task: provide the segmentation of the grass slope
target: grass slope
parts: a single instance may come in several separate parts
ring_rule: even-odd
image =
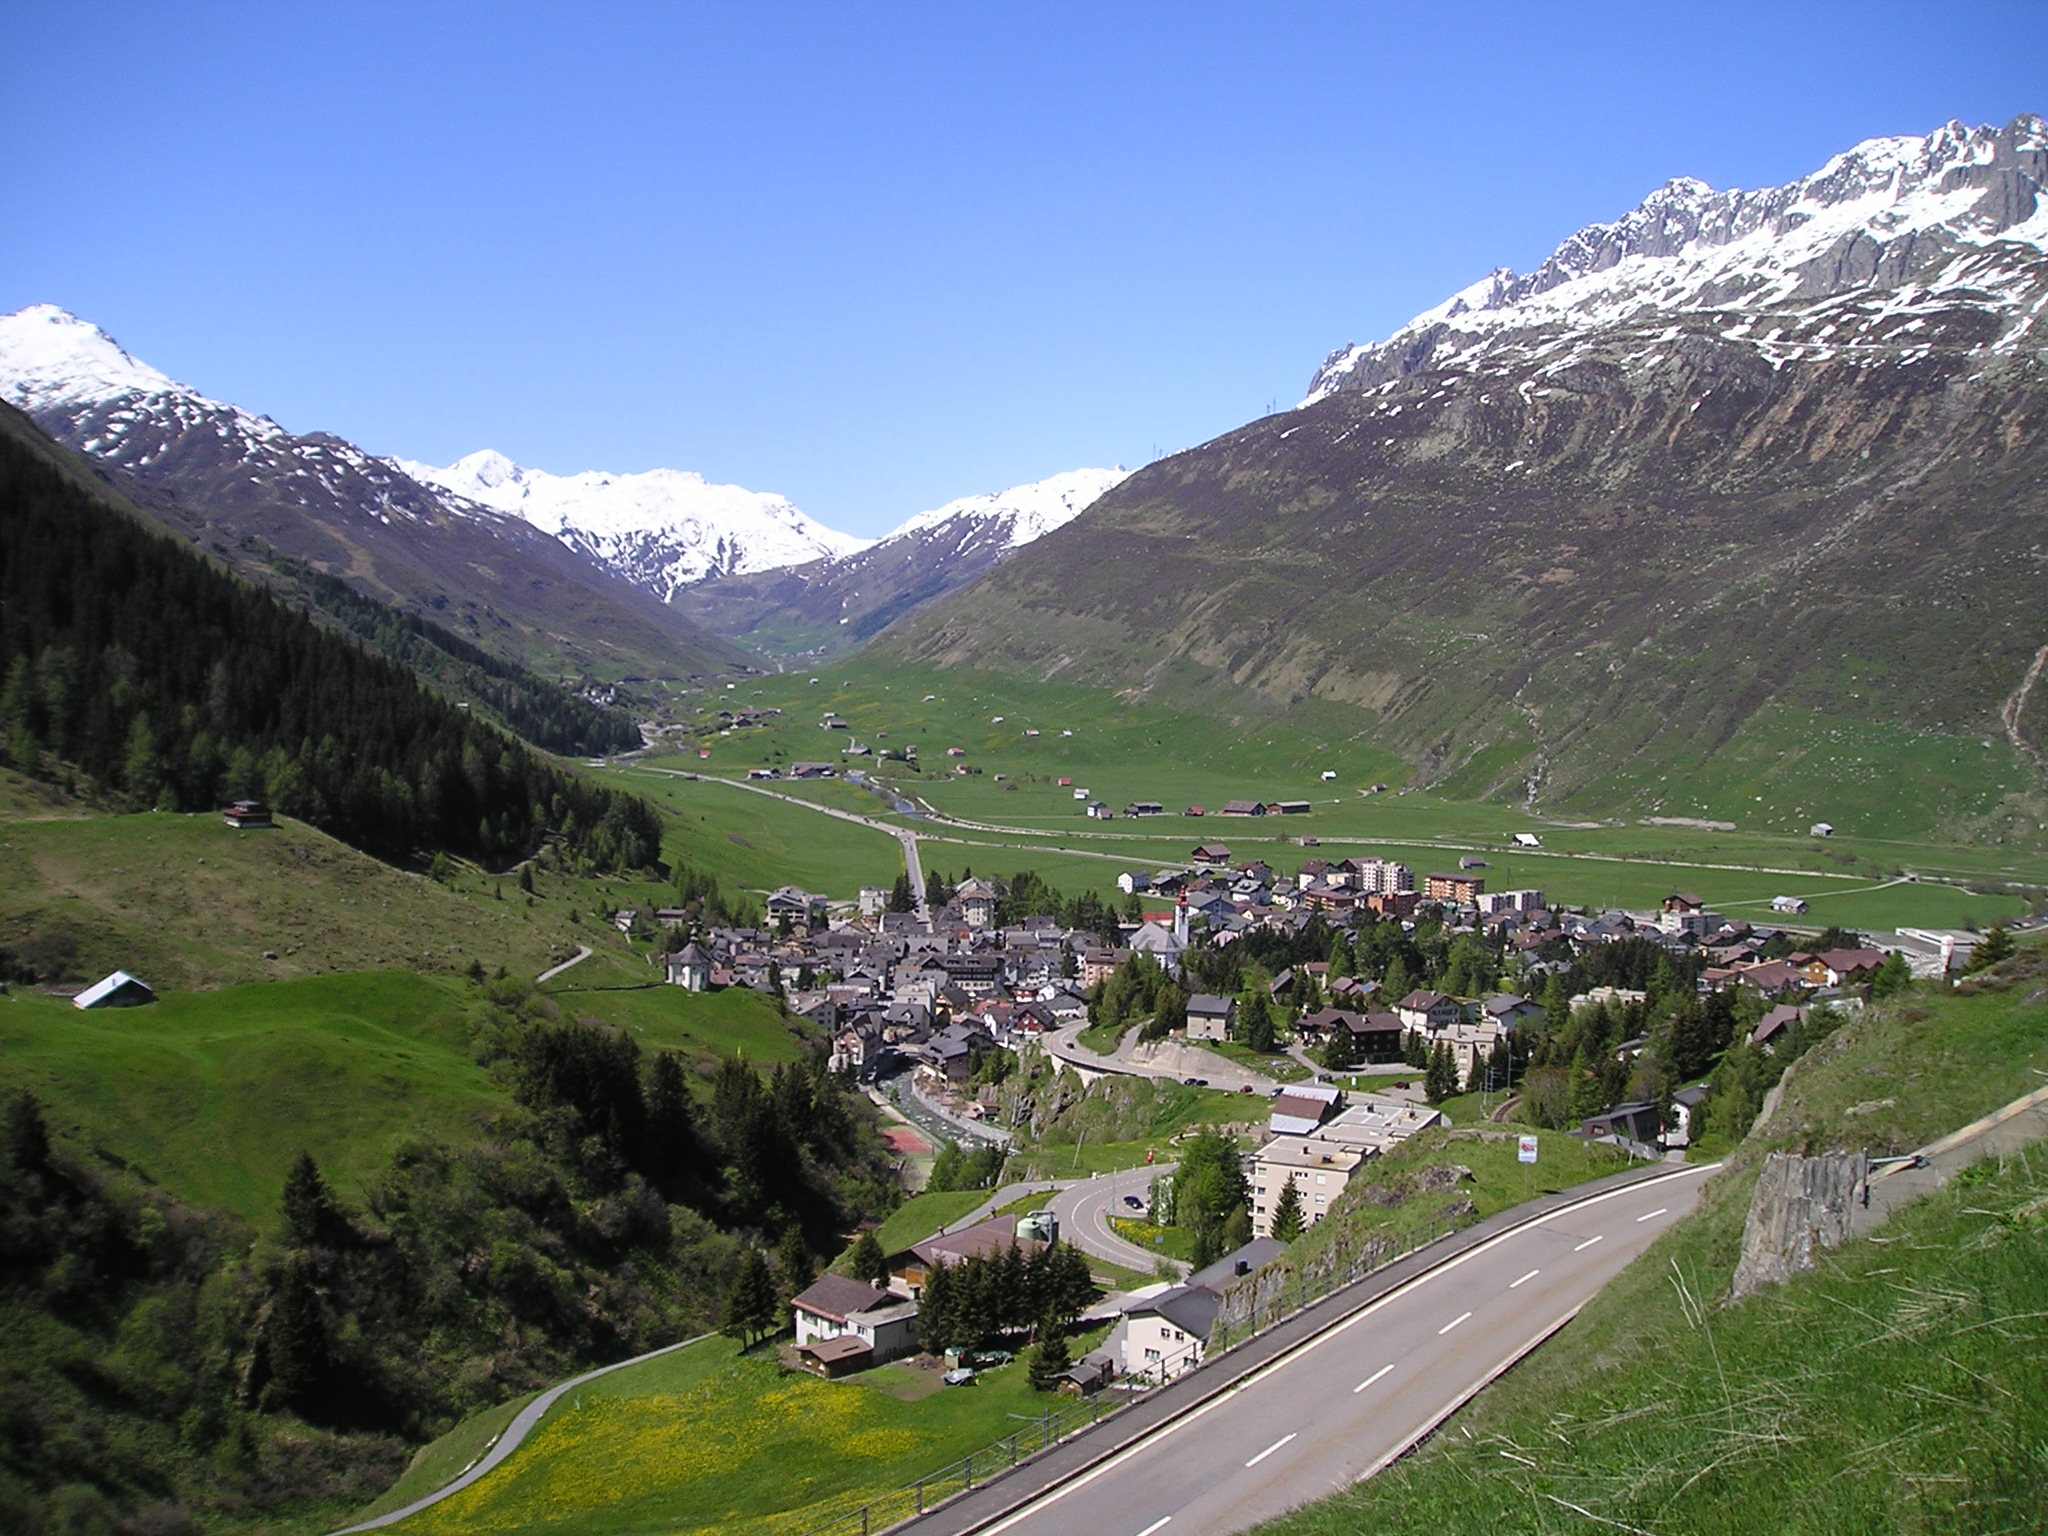
[[[1028,1389],[1021,1363],[984,1374],[971,1390],[940,1390],[935,1371],[894,1364],[836,1383],[780,1370],[767,1353],[741,1353],[722,1337],[604,1378],[563,1400],[524,1447],[490,1478],[395,1527],[404,1536],[471,1536],[514,1531],[546,1536],[621,1536],[648,1531],[761,1533],[800,1531],[1000,1439],[1045,1410],[1046,1400]]]
[[[81,1013],[63,1000],[20,995],[0,1004],[0,1081],[37,1092],[60,1133],[118,1157],[188,1201],[232,1210],[262,1228],[273,1224],[286,1170],[301,1149],[310,1150],[348,1200],[359,1200],[362,1181],[383,1166],[394,1148],[415,1134],[460,1134],[507,1100],[501,1090],[471,1058],[462,998],[456,986],[402,973],[370,973],[167,995],[148,1008]]]
[[[162,988],[213,986],[393,967],[452,975],[477,958],[529,976],[572,951],[545,913],[538,922],[520,902],[471,899],[365,856],[301,823],[284,820],[275,830],[238,832],[213,815],[144,814],[0,820],[0,933],[14,938],[34,931],[67,930],[79,940],[79,973],[95,978],[118,966]]]

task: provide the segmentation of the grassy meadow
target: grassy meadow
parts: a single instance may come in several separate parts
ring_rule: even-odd
[[[473,1536],[514,1531],[546,1536],[618,1536],[655,1530],[673,1533],[730,1532],[743,1536],[799,1532],[1008,1436],[1045,1411],[1048,1399],[1029,1390],[1022,1362],[984,1373],[971,1388],[944,1389],[936,1371],[898,1363],[834,1383],[777,1367],[770,1347],[742,1353],[731,1340],[716,1337],[664,1358],[612,1374],[562,1400],[518,1453],[486,1480],[394,1527],[403,1536]]]

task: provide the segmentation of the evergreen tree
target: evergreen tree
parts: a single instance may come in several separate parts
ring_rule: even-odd
[[[1438,1104],[1455,1095],[1457,1088],[1455,1062],[1447,1041],[1438,1041],[1431,1052],[1425,1076],[1425,1097],[1430,1104]]]
[[[288,1173],[283,1192],[281,1238],[288,1248],[301,1249],[331,1245],[344,1227],[345,1223],[330,1190],[310,1153],[302,1151]]]
[[[783,1288],[789,1298],[793,1298],[808,1288],[816,1278],[815,1262],[800,1226],[793,1223],[785,1230],[777,1249],[776,1264]]]
[[[1894,996],[1905,990],[1912,980],[1910,967],[1902,954],[1894,952],[1871,978],[1870,994],[1873,999],[1882,999]]]
[[[2004,925],[1996,925],[1986,931],[1974,949],[1964,971],[1965,975],[1980,972],[2009,958],[2015,953],[2016,946]]]
[[[886,1288],[888,1280],[887,1258],[874,1232],[862,1231],[852,1247],[849,1264],[853,1277],[880,1288]]]
[[[1334,1072],[1342,1072],[1353,1066],[1353,1036],[1348,1026],[1340,1022],[1332,1027],[1318,1059],[1324,1069]]]
[[[908,913],[914,911],[916,904],[916,893],[907,872],[897,875],[888,900],[886,910],[893,913]]]
[[[1287,1175],[1275,1206],[1272,1219],[1271,1236],[1283,1242],[1292,1242],[1302,1234],[1305,1224],[1299,1185],[1293,1177]]]
[[[45,1119],[40,1102],[33,1093],[23,1090],[10,1097],[4,1128],[4,1147],[8,1168],[21,1174],[39,1176],[50,1172],[50,1143]]]
[[[332,1368],[330,1340],[321,1302],[315,1286],[312,1260],[300,1252],[286,1259],[274,1286],[262,1338],[270,1379],[264,1397],[274,1404],[304,1411],[318,1407]]]
[[[919,1298],[918,1322],[920,1343],[927,1354],[940,1355],[953,1347],[958,1326],[956,1311],[953,1267],[940,1262],[931,1268]]]
[[[1382,981],[1382,994],[1389,1007],[1397,1004],[1415,988],[1404,958],[1397,954],[1388,965]]]
[[[1037,1341],[1032,1348],[1027,1368],[1029,1384],[1033,1390],[1043,1392],[1057,1389],[1061,1376],[1072,1366],[1071,1357],[1063,1324],[1059,1319],[1049,1317],[1040,1324]]]
[[[1269,1052],[1276,1048],[1277,1039],[1270,1001],[1264,984],[1255,980],[1240,996],[1235,1023],[1235,1032],[1239,1043],[1254,1051]]]
[[[780,1319],[780,1308],[773,1277],[766,1259],[757,1246],[749,1244],[743,1251],[726,1297],[721,1331],[741,1342],[743,1349],[776,1330]]]

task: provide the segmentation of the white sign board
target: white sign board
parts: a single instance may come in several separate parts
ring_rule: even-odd
[[[1524,1134],[1518,1137],[1518,1161],[1523,1164],[1534,1164],[1538,1163],[1539,1142],[1535,1135]]]

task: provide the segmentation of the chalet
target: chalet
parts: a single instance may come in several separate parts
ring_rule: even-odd
[[[828,730],[846,730],[850,729],[849,723],[835,713],[827,715],[821,723],[821,728]]]
[[[1262,817],[1268,813],[1265,803],[1248,800],[1231,800],[1223,806],[1220,814],[1227,816]]]
[[[73,997],[73,1007],[83,1010],[145,1006],[157,1000],[154,988],[124,970],[117,970]]]
[[[1491,994],[1483,999],[1481,1005],[1481,1017],[1496,1022],[1509,1031],[1542,1021],[1544,1014],[1541,1006],[1528,998],[1513,994]]]
[[[713,957],[694,941],[680,951],[670,954],[667,958],[667,984],[684,987],[688,991],[701,993],[710,990]]]
[[[1227,866],[1231,859],[1231,851],[1223,845],[1200,845],[1193,850],[1190,856],[1191,862],[1197,866],[1212,867]]]
[[[1750,1044],[1760,1048],[1769,1048],[1780,1033],[1806,1020],[1809,1010],[1801,1006],[1780,1004],[1770,1009],[1759,1021],[1751,1033]]]
[[[244,799],[233,802],[222,811],[224,824],[239,829],[262,829],[275,827],[271,810],[261,801]]]
[[[1027,1260],[1048,1244],[1017,1232],[1018,1218],[1011,1216],[999,1216],[949,1234],[942,1229],[941,1233],[887,1257],[891,1292],[917,1301],[931,1273],[941,1266],[950,1267],[972,1257],[998,1256],[1014,1245]]]
[[[1810,906],[1806,900],[1788,895],[1781,895],[1772,898],[1771,905],[1773,911],[1784,915],[1801,915],[1808,912]]]
[[[1190,1039],[1227,1040],[1235,1016],[1236,1006],[1234,999],[1215,995],[1198,993],[1190,998],[1187,1007],[1187,1035]]]
[[[1515,846],[1527,849],[1537,849],[1542,847],[1540,838],[1537,834],[1525,832],[1514,833],[1512,839]]]
[[[823,926],[828,902],[825,896],[808,893],[794,886],[785,886],[771,893],[766,902],[767,915],[771,924],[787,919],[794,927],[805,929]]]
[[[1311,802],[1304,800],[1273,801],[1268,810],[1273,814],[1288,815],[1300,815],[1309,813],[1311,809]]]
[[[1130,959],[1132,952],[1126,948],[1112,949],[1092,948],[1084,951],[1081,960],[1081,971],[1080,980],[1084,988],[1089,988],[1109,979],[1117,967]]]
[[[833,1377],[916,1353],[917,1303],[844,1276],[826,1275],[791,1301],[799,1360],[817,1375]]]
[[[834,764],[816,762],[799,762],[790,764],[789,777],[794,780],[811,780],[835,777],[838,772]]]
[[[1395,1003],[1395,1011],[1406,1029],[1424,1034],[1444,1030],[1465,1019],[1464,1005],[1456,998],[1427,989],[1417,989]]]
[[[1139,817],[1163,815],[1165,808],[1161,802],[1133,802],[1126,806],[1124,814],[1128,817]]]
[[[1185,1283],[1168,1287],[1130,1306],[1105,1344],[1105,1349],[1115,1354],[1124,1374],[1158,1382],[1169,1380],[1199,1365],[1222,1304],[1224,1291],[1281,1255],[1285,1245],[1269,1237],[1255,1240],[1187,1278]]]
[[[1099,801],[1092,801],[1086,806],[1084,814],[1091,819],[1105,820],[1113,819],[1114,814],[1106,803]]]
[[[1865,981],[1886,963],[1887,955],[1882,949],[1833,950],[1793,959],[1810,985],[1835,987]]]

